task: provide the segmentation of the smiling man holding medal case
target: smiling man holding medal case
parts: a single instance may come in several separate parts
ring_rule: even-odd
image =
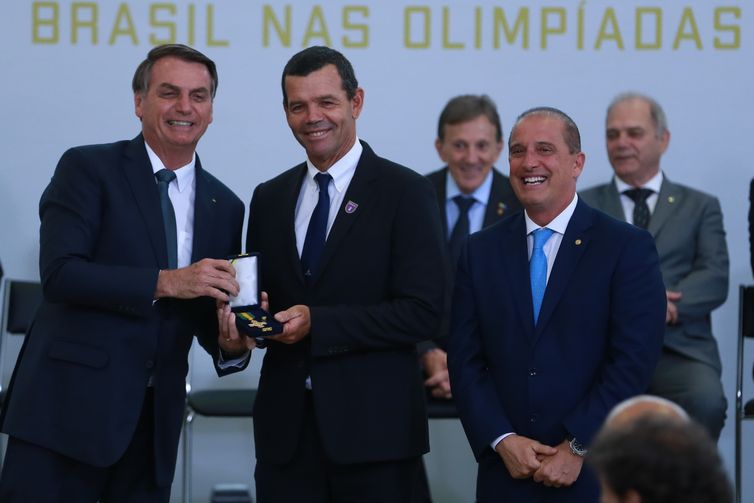
[[[260,253],[262,288],[269,293],[269,309],[283,325],[283,333],[269,338],[254,411],[254,426],[257,462],[255,477],[259,503],[363,501],[393,503],[408,502],[421,455],[429,450],[423,384],[416,365],[416,342],[432,337],[439,325],[445,285],[442,233],[432,185],[417,173],[377,156],[367,144],[357,138],[355,124],[364,106],[364,91],[359,88],[351,65],[341,53],[325,47],[310,47],[293,56],[282,73],[283,103],[289,127],[306,152],[307,161],[256,187],[252,200],[246,250]]]

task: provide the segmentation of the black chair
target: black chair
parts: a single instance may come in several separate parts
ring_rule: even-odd
[[[0,327],[0,408],[4,405],[6,383],[5,379],[4,362],[12,358],[11,365],[15,364],[15,360],[17,356],[17,351],[13,351],[12,356],[8,356],[11,341],[6,337],[15,336],[24,336],[28,330],[38,307],[42,300],[42,289],[39,282],[5,280],[2,310],[2,323]],[[2,459],[5,448],[4,437],[0,443],[0,459]]]
[[[454,400],[440,399],[429,396],[427,396],[427,413],[428,419],[458,419],[458,414]]]
[[[10,358],[6,355],[8,343],[6,336],[25,335],[43,298],[41,284],[37,282],[12,280],[8,278],[5,282],[3,301],[2,322],[2,333],[0,339],[0,406],[4,403],[5,384],[2,380],[5,361]]]
[[[233,389],[212,389],[192,391],[190,385],[187,383],[187,399],[183,430],[183,503],[191,503],[192,477],[192,431],[195,415],[210,417],[232,417],[239,418],[246,417],[251,418],[257,390],[245,388]],[[228,496],[238,498],[239,494],[237,492]],[[218,499],[222,499],[218,494]],[[234,499],[229,501],[239,501]]]
[[[754,339],[754,286],[748,286],[740,285],[739,290],[739,326],[737,356],[737,373],[736,396],[735,427],[735,481],[736,503],[741,503],[741,459],[742,437],[742,421],[754,419],[754,399],[750,399],[743,404],[743,385],[744,361],[745,339]],[[754,364],[752,370],[752,377],[754,380]]]

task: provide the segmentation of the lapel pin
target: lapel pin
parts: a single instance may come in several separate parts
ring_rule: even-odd
[[[671,204],[674,203],[675,199],[673,196],[669,196],[668,198],[668,202]]]
[[[499,202],[498,205],[497,209],[497,213],[500,217],[501,216],[503,215],[506,208],[506,206],[503,202]]]
[[[350,200],[346,203],[345,208],[345,212],[348,214],[353,214],[356,210],[358,208],[358,204]]]
[[[580,239],[576,239],[574,244],[578,246],[582,244],[582,240]]]

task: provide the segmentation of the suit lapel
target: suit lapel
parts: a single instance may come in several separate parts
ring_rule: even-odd
[[[212,256],[208,249],[211,242],[212,236],[213,222],[215,222],[216,214],[215,215],[217,201],[213,185],[202,168],[197,154],[195,168],[195,194],[193,238],[191,263],[195,262],[204,257]]]
[[[349,230],[365,211],[369,211],[373,206],[372,202],[377,192],[372,185],[378,177],[378,168],[376,164],[377,156],[366,143],[362,142],[363,150],[352,179],[348,187],[341,206],[338,210],[315,273],[312,278],[311,284],[315,284],[321,275],[330,260]]]
[[[284,241],[282,247],[288,255],[284,260],[287,260],[290,268],[294,271],[298,281],[302,286],[304,283],[304,279],[301,262],[297,247],[295,224],[296,213],[295,213],[299,195],[307,170],[307,166],[305,162],[294,168],[293,176],[289,178],[285,194],[281,195],[279,211],[281,237]]]
[[[535,332],[535,337],[539,337],[555,309],[567,286],[574,271],[590,242],[591,235],[589,229],[592,224],[592,210],[579,200],[567,227],[558,251],[546,288]]]
[[[146,152],[143,138],[140,134],[128,145],[125,151],[122,169],[134,199],[147,229],[150,240],[150,244],[160,268],[167,268],[167,250],[159,198],[159,194],[152,167]]]
[[[660,190],[656,204],[651,216],[648,231],[655,237],[656,237],[673,212],[679,200],[680,195],[675,185],[664,177]]]
[[[619,193],[615,184],[614,178],[611,182],[605,185],[599,195],[600,203],[600,207],[602,211],[619,220],[626,221],[627,219],[622,206]]]
[[[501,234],[502,238],[500,246],[500,252],[501,262],[505,264],[505,278],[509,278],[509,282],[496,280],[493,283],[507,289],[519,287],[519,292],[511,295],[515,306],[515,312],[522,316],[521,325],[524,329],[527,340],[532,341],[534,337],[533,312],[533,307],[528,262],[528,251],[526,239],[526,227],[523,211],[501,224],[505,232]],[[496,294],[503,298],[503,294]],[[498,261],[494,259],[493,263]]]
[[[446,244],[449,238],[448,233],[447,211],[446,208],[447,203],[446,200],[447,194],[446,190],[447,184],[447,177],[450,176],[448,167],[446,166],[441,172],[440,176],[435,176],[429,177],[435,187],[437,198],[438,206],[441,218],[443,234],[444,234],[444,241]]]
[[[502,186],[503,182],[502,175],[493,168],[492,170],[493,176],[487,205],[482,226],[486,227],[498,221],[507,215],[508,207],[503,201],[504,191]]]

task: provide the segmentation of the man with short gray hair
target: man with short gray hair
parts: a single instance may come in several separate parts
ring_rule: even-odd
[[[649,389],[650,393],[667,398],[679,404],[717,440],[724,425],[727,405],[720,380],[721,364],[718,348],[711,329],[711,312],[727,299],[729,265],[721,208],[717,198],[669,180],[660,168],[660,161],[669,144],[670,135],[665,114],[658,102],[650,97],[636,93],[624,93],[615,98],[608,108],[606,123],[606,142],[609,159],[615,174],[611,182],[580,192],[584,201],[616,218],[646,229],[653,235],[660,258],[667,299],[666,325],[663,352]]]

